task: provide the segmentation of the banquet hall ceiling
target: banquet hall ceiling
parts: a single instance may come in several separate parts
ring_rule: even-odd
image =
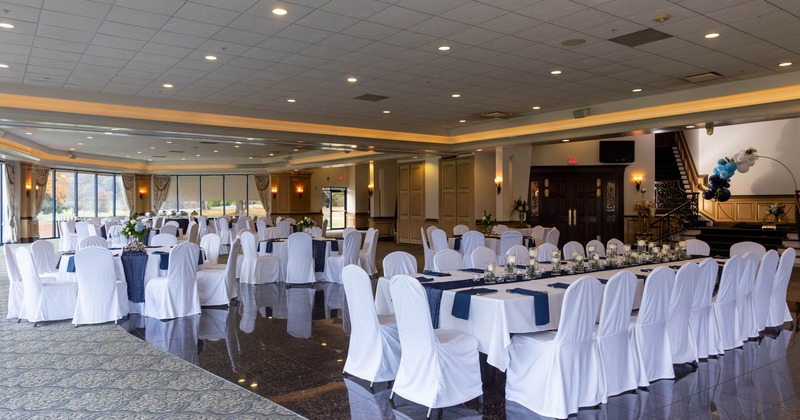
[[[498,121],[481,119],[481,114],[499,111],[513,115],[508,121],[534,119],[541,115],[591,107],[595,105],[686,92],[717,84],[751,81],[795,71],[800,65],[800,2],[793,0],[435,0],[288,0],[13,0],[0,3],[0,22],[15,25],[0,31],[0,85],[0,93],[7,93],[278,120],[445,136],[481,129]],[[49,150],[106,155],[113,144],[118,158],[180,164],[180,157],[164,144],[167,139],[186,149],[182,157],[201,147],[200,159],[217,151],[203,135],[221,135],[226,157],[260,162],[273,154],[329,152],[331,141],[310,134],[296,153],[298,137],[280,132],[212,131],[121,127],[130,141],[123,145],[105,132],[115,125],[85,117],[77,125],[50,125],[65,119],[34,111],[15,114],[0,123],[0,130]],[[609,40],[648,29],[664,39],[638,37],[639,46]],[[363,141],[357,146],[393,154],[398,147]],[[713,72],[722,76],[695,84],[683,78]],[[233,148],[233,143],[254,137],[252,146]],[[378,101],[355,99],[362,95],[386,97]],[[666,13],[670,18],[662,22],[653,19]],[[351,145],[346,140],[337,147],[342,151]],[[285,9],[286,15],[273,14],[275,8]]]

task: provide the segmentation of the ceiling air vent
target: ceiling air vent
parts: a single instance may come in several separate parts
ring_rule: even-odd
[[[203,144],[211,145],[218,144],[218,142],[206,141],[201,141],[198,143]]]
[[[159,156],[154,155],[154,156],[151,157],[155,158],[166,158],[166,156]]]
[[[707,73],[698,74],[685,77],[682,79],[688,82],[694,83],[698,83],[717,79],[722,78],[722,75],[716,72],[705,72]]]
[[[185,153],[185,151],[170,150],[169,153]]]
[[[631,47],[635,47],[671,37],[673,36],[651,28],[649,28],[628,34],[619,36],[609,39],[610,41]]]
[[[489,119],[500,118],[508,118],[512,116],[513,114],[509,112],[494,111],[494,112],[485,113],[481,114],[481,118]]]
[[[369,94],[365,94],[354,98],[352,99],[361,100],[372,102],[378,102],[389,98],[390,97],[379,95]]]

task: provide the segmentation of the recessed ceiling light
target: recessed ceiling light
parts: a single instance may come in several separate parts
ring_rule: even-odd
[[[10,67],[8,64],[0,64],[0,68],[6,69]]]
[[[75,151],[75,148],[71,148],[68,150],[72,151]]]
[[[141,151],[137,151],[137,154],[141,154],[142,152]]]
[[[32,135],[34,133],[30,132],[27,132],[24,134],[28,135]]]
[[[167,144],[172,144],[172,141],[166,141]]]
[[[294,152],[298,152],[300,150],[298,149],[293,149]]]
[[[165,88],[173,88],[174,86],[174,85],[167,83],[166,83],[162,85]]]
[[[93,139],[93,137],[92,136],[88,136],[85,138],[89,139]]]
[[[112,128],[109,130],[114,131],[118,131],[121,129],[119,128]]]
[[[196,154],[196,157],[200,157],[201,155],[200,154]]]
[[[152,162],[153,159],[149,158],[148,157],[147,161]]]
[[[206,55],[204,58],[209,61],[215,61],[219,58],[217,56],[211,55]]]
[[[153,146],[150,146],[150,149],[154,149],[157,147]]]
[[[282,16],[287,14],[288,12],[284,9],[280,8],[276,8],[272,10],[272,12],[273,14]]]
[[[631,90],[635,93],[642,92],[643,89],[639,88],[636,88]]]
[[[233,146],[236,148],[240,148],[240,146],[238,145]]]
[[[418,159],[418,156],[413,156],[413,159]]]
[[[274,156],[274,153],[269,153],[269,156]]]
[[[218,150],[213,150],[214,153],[218,153]]]
[[[476,149],[477,152],[481,152],[484,150],[482,149]]]
[[[389,110],[383,110],[382,112],[385,114],[389,114],[392,112]]]
[[[77,145],[81,146],[85,144],[83,142],[79,142],[78,141]]]
[[[459,123],[464,123],[467,121],[464,119],[460,120],[459,119]]]
[[[247,137],[249,138],[246,138],[246,140],[250,141],[255,140],[255,139],[251,137]]]
[[[564,143],[569,142],[570,142],[570,139],[563,139],[562,142],[566,142]]]
[[[353,83],[357,82],[359,80],[355,77],[348,77],[347,80],[348,82]]]
[[[181,160],[186,160],[186,158],[184,157],[182,157]]]
[[[355,149],[359,146],[355,145],[352,145],[350,147],[353,149]]]
[[[13,29],[15,26],[12,24],[5,22],[0,22],[0,28],[7,29]]]
[[[129,158],[130,158],[130,155],[127,155],[124,157]]]
[[[696,126],[694,125],[688,125],[684,127],[688,129],[696,128]]]
[[[443,51],[447,51],[451,49],[451,47],[446,45],[443,45],[438,47],[438,50]]]
[[[457,93],[454,93],[450,95],[452,96],[450,97],[455,98],[460,98],[461,96],[461,95]]]
[[[558,75],[562,74],[562,71],[560,70],[554,70],[550,72],[553,75]]]
[[[539,106],[533,106],[532,109],[535,110],[539,110],[542,108]]]
[[[781,67],[785,67],[790,66],[793,64],[790,62],[783,62],[778,65]]]
[[[718,37],[721,35],[718,33],[709,33],[704,36],[707,39],[713,39]]]
[[[289,98],[291,99],[287,99],[287,102],[291,103],[295,103],[296,101],[297,100],[293,99]]]
[[[115,133],[111,132],[104,132],[105,135],[112,135]]]
[[[235,144],[242,144],[242,142],[240,141],[235,141]]]
[[[247,158],[252,160],[253,158],[254,157],[250,156]]]

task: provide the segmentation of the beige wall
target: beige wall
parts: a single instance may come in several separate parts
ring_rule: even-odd
[[[494,182],[495,174],[495,155],[493,151],[487,151],[485,152],[476,152],[474,155],[474,213],[476,220],[481,219],[484,211],[491,214],[495,215],[496,211],[496,191]]]
[[[429,157],[425,159],[424,173],[425,179],[425,215],[426,219],[439,219],[439,196],[440,190],[439,157]]]
[[[397,183],[398,173],[397,160],[384,160],[382,161],[377,161],[373,163],[373,168],[375,184],[375,193],[373,199],[375,207],[372,212],[374,217],[394,217],[398,190]]]
[[[327,168],[322,168],[313,170],[311,178],[311,212],[316,213],[321,213],[321,200],[323,187],[340,187],[347,188],[347,209],[348,213],[356,213],[356,197],[355,166],[345,166],[347,167]],[[339,180],[340,175],[343,179]]]

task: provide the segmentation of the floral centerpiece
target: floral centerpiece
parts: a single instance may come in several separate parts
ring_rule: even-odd
[[[297,227],[303,231],[303,232],[307,232],[312,228],[316,226],[316,224],[313,219],[309,218],[310,217],[304,217],[297,223]]]
[[[148,226],[143,222],[137,220],[137,213],[132,213],[129,220],[124,224],[119,234],[126,236],[129,241],[128,245],[125,247],[125,251],[130,251],[134,252],[139,251],[145,251],[145,236],[148,232]]]
[[[487,213],[484,209],[482,220],[481,218],[481,224],[487,234],[491,233],[492,228],[497,224],[496,220],[495,219],[492,215]]]
[[[772,203],[766,211],[766,216],[773,218],[776,224],[782,222],[785,216],[785,203]]]
[[[527,223],[525,223],[526,219],[527,219],[527,215],[530,210],[530,206],[528,202],[520,197],[512,203],[512,216],[516,212],[518,216],[520,221],[520,225],[523,227],[527,227]]]
[[[650,200],[645,198],[646,189],[641,189],[641,199],[635,201],[633,207],[635,213],[639,216],[640,224],[640,233],[646,233],[649,229],[650,219],[653,214],[655,210],[655,204]]]

